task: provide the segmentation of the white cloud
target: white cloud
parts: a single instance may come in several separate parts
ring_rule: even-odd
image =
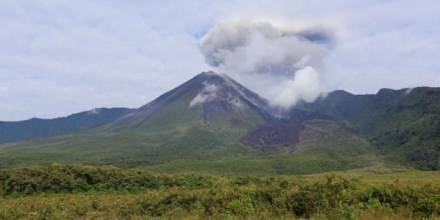
[[[199,50],[199,38],[218,21],[228,19],[278,18],[282,20],[318,22],[325,21],[341,27],[338,33],[338,44],[323,62],[324,80],[334,88],[348,89],[354,92],[374,92],[383,87],[399,88],[421,85],[440,86],[440,64],[437,59],[440,55],[440,3],[435,0],[366,1],[356,0],[346,0],[327,2],[312,0],[227,0],[223,1],[193,0],[183,1],[157,0],[135,0],[131,1],[115,0],[79,0],[75,1],[57,0],[1,0],[0,8],[0,120],[13,120],[34,117],[54,117],[104,106],[121,106],[136,107],[144,104],[160,94],[208,68]]]
[[[335,42],[333,31],[328,27],[320,24],[288,23],[284,24],[270,20],[238,20],[217,23],[201,40],[201,50],[208,64],[217,68],[220,72],[247,79],[240,81],[245,85],[265,96],[272,104],[285,110],[293,106],[299,101],[305,101],[312,102],[323,93],[324,87],[316,88],[311,86],[311,83],[322,85],[317,68],[321,67],[324,58]],[[310,80],[319,80],[314,83]]]
[[[0,25],[4,30],[0,36],[0,83],[1,93],[0,120],[10,120],[34,117],[54,117],[104,106],[118,106],[137,107],[142,105],[188,78],[206,68],[197,47],[198,41],[187,32],[170,34],[168,29],[156,29],[140,14],[130,14],[119,4],[104,4],[100,1],[81,1],[73,3],[58,1],[43,1],[39,4],[24,1],[6,2],[1,1],[0,8],[8,8],[8,14],[0,13]]]
[[[202,90],[192,99],[190,103],[190,107],[193,107],[197,105],[212,101],[217,97],[218,88],[215,84],[211,84],[204,82],[204,86]]]
[[[273,99],[273,103],[283,108],[287,109],[291,107],[297,102],[302,100],[310,103],[326,92],[326,86],[322,82],[320,78],[320,74],[312,67],[308,66],[304,68],[297,71],[293,79],[289,79],[282,83],[285,85],[281,85],[277,88],[280,88],[277,93],[278,95]]]

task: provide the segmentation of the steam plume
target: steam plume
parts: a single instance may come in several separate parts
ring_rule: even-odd
[[[236,21],[222,22],[213,27],[201,40],[201,51],[205,58],[207,63],[222,72],[231,75],[245,85],[250,87],[269,99],[270,103],[286,110],[300,101],[312,102],[326,91],[322,82],[319,70],[322,66],[323,60],[334,43],[333,33],[328,29],[321,26],[315,26],[303,27],[291,25],[283,25],[269,21],[258,21]]]

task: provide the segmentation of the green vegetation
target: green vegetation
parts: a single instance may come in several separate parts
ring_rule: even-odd
[[[99,109],[95,109],[91,111],[74,114],[62,118],[48,119],[39,119],[35,118],[23,121],[13,122],[0,122],[0,143],[4,143],[17,142],[34,138],[41,138],[72,133],[98,127],[114,120],[132,111],[131,109],[121,108],[103,108]]]
[[[194,188],[203,187],[209,187],[213,185],[213,179],[207,176],[193,175],[181,175],[171,176],[163,175],[157,176],[143,170],[125,170],[112,167],[71,166],[55,165],[57,164],[43,167],[35,166],[27,168],[23,168],[4,170],[0,170],[0,179],[1,187],[0,192],[4,195],[32,195],[40,193],[66,193],[96,191],[137,191],[143,189],[160,189],[176,187]]]
[[[255,154],[253,149],[240,143],[239,138],[263,121],[256,113],[251,111],[247,106],[235,109],[231,115],[221,115],[205,122],[203,116],[201,106],[190,107],[190,102],[199,90],[192,89],[168,103],[166,107],[151,116],[140,115],[134,120],[129,120],[119,125],[110,125],[85,132],[69,135],[37,140],[0,147],[0,167],[9,167],[24,166],[36,164],[49,164],[54,162],[75,164],[79,163],[88,164],[114,164],[120,166],[135,167],[162,163],[179,159],[197,159],[214,160]],[[235,120],[228,118],[232,116]]]
[[[299,123],[297,131],[278,132],[271,130],[267,131],[268,140],[288,140],[290,136],[298,137],[279,151],[263,151],[244,144],[243,138],[258,127],[277,119],[270,118],[266,102],[257,95],[238,84],[212,74],[201,74],[193,79],[166,93],[147,105],[132,111],[123,117],[97,128],[78,133],[0,146],[0,167],[6,168],[23,167],[36,164],[45,165],[53,163],[99,165],[114,165],[120,167],[143,167],[149,170],[163,173],[196,172],[206,174],[214,174],[241,175],[245,174],[276,175],[307,174],[367,167],[376,162],[382,162],[380,157],[375,156],[375,150],[367,140],[342,123],[323,117],[304,119],[304,113],[299,114],[293,123]],[[215,99],[208,102],[193,106],[189,103],[204,89],[207,83],[215,85],[218,93]],[[254,142],[263,142],[257,136]]]
[[[375,95],[354,95],[346,92],[340,91],[333,92],[326,98],[310,104],[305,104],[304,108],[308,110],[328,115],[340,120],[344,120],[369,139],[372,144],[375,145],[379,153],[387,156],[386,160],[402,165],[408,165],[425,170],[436,170],[440,169],[440,88],[436,88],[421,87],[409,90],[405,89],[400,90],[382,89]]]
[[[209,160],[177,160],[162,164],[147,166],[146,169],[156,172],[165,173],[179,173],[192,172],[215,175],[284,175],[309,174],[316,173],[351,169],[369,166],[371,158],[357,156],[352,158],[348,157],[342,159],[341,157],[334,158],[327,154],[322,152],[315,152],[311,151],[306,153],[289,155],[290,154],[279,154],[263,156],[252,158],[245,157],[241,158],[228,159],[208,161]]]
[[[237,177],[204,176],[191,174],[181,175],[159,175],[137,169],[121,169],[110,167],[69,166],[52,165],[0,170],[0,219],[131,219],[166,218],[201,219],[212,218],[243,219],[304,218],[327,219],[373,219],[378,218],[399,219],[438,218],[440,214],[440,186],[439,181],[440,173],[431,173],[425,183],[415,185],[408,182],[395,182],[385,178],[385,182],[380,182],[381,176],[367,179],[329,175],[323,176],[291,176],[265,177],[245,176]]]
[[[351,132],[338,123],[325,120],[314,120],[307,122],[305,128],[300,137],[297,152],[279,152],[271,154],[263,154],[249,146],[240,143],[239,139],[247,131],[256,126],[255,122],[261,123],[256,115],[252,114],[245,107],[240,114],[246,115],[247,123],[243,123],[238,126],[230,124],[227,120],[216,119],[207,123],[198,120],[188,123],[147,123],[148,126],[135,129],[120,129],[116,132],[96,130],[85,133],[29,142],[0,150],[0,167],[13,167],[26,166],[34,164],[49,164],[54,162],[68,164],[89,164],[94,165],[111,164],[122,167],[142,167],[157,172],[167,173],[194,172],[206,174],[239,175],[247,174],[272,175],[308,174],[365,167],[381,159],[372,153],[373,147],[364,139]],[[164,122],[162,114],[167,112],[162,112],[156,117],[150,118],[151,122],[158,121]],[[172,107],[176,111],[165,115],[177,115],[177,110],[183,108],[183,103]],[[190,118],[192,113],[188,113],[186,117]]]
[[[58,137],[47,140],[40,140],[0,150],[0,167],[8,167],[27,166],[31,164],[49,164],[54,162],[72,164],[112,164],[123,167],[145,167],[153,171],[173,173],[180,172],[197,172],[207,174],[217,174],[240,175],[245,174],[278,175],[307,174],[364,167],[368,166],[380,158],[371,155],[372,147],[367,141],[352,133],[338,124],[330,121],[310,121],[300,137],[301,140],[295,153],[283,152],[267,155],[261,153],[249,146],[244,145],[239,142],[239,137],[249,129],[241,127],[231,126],[226,120],[204,125],[200,120],[189,124],[174,124],[174,127],[155,132],[148,127],[137,130],[120,131],[116,133],[96,131],[70,136]],[[245,125],[251,127],[256,125]]]
[[[279,119],[265,118],[269,114],[262,99],[239,85],[231,86],[220,77],[209,74],[202,74],[160,97],[149,104],[101,127],[73,134],[5,145],[0,145],[0,167],[7,168],[56,163],[70,164],[113,165],[121,167],[141,167],[155,172],[168,173],[195,172],[204,174],[223,175],[241,175],[245,174],[272,175],[312,174],[333,171],[344,171],[371,167],[376,164],[387,166],[406,166],[426,170],[440,170],[440,88],[416,88],[411,91],[382,89],[377,95],[355,95],[341,91],[334,92],[313,103],[307,103],[297,106],[303,110],[293,109],[288,120],[297,125],[284,130],[269,127],[261,133],[256,132],[250,142],[244,141],[247,135],[263,125],[270,124]],[[215,100],[192,107],[191,102],[200,92],[207,82],[215,84],[219,93]],[[271,146],[275,149],[253,148],[253,146]],[[241,100],[239,105],[231,103],[231,100]],[[244,102],[247,96],[251,97],[252,102]],[[79,121],[89,122],[86,117]],[[317,116],[308,118],[309,113]],[[244,91],[248,93],[246,97],[242,96]],[[260,104],[255,106],[252,101]]]

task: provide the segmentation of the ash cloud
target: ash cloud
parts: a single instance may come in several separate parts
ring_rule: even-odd
[[[290,108],[300,101],[312,102],[326,91],[320,72],[324,59],[335,43],[335,38],[332,30],[321,25],[303,25],[283,24],[270,21],[263,21],[250,20],[246,21],[231,21],[218,23],[201,39],[201,51],[207,63],[221,72],[232,76],[242,83],[266,97],[273,105],[286,110]]]

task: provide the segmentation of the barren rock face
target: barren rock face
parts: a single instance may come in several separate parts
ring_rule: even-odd
[[[299,138],[304,128],[304,123],[310,120],[317,119],[326,119],[331,120],[329,117],[322,115],[310,112],[299,110],[292,110],[290,114],[288,119],[284,119],[274,120],[262,125],[255,130],[247,134],[241,141],[245,144],[250,145],[259,150],[263,152],[271,153],[272,152],[282,150],[287,150],[291,152],[296,150],[295,146],[299,142]]]

